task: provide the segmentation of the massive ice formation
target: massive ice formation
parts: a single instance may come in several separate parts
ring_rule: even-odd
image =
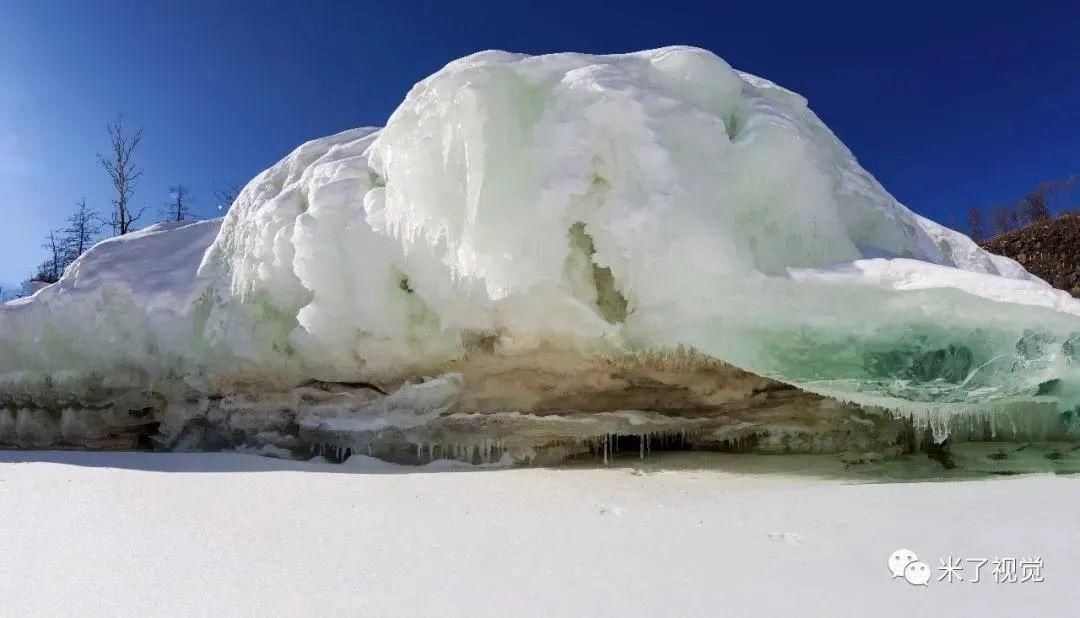
[[[413,88],[382,130],[358,129],[307,143],[249,183],[224,220],[146,232],[97,246],[52,287],[0,313],[0,390],[21,393],[68,384],[157,385],[178,382],[199,392],[227,391],[237,385],[283,391],[307,380],[394,385],[417,376],[473,371],[481,357],[534,360],[535,367],[574,366],[567,358],[627,358],[686,349],[816,394],[933,417],[1012,408],[1069,412],[1080,400],[1080,302],[1036,279],[1011,260],[985,253],[969,239],[909,211],[886,192],[807,106],[805,99],[766,80],[737,72],[708,51],[677,47],[617,56],[565,54],[532,57],[487,51],[451,63]],[[497,362],[473,378],[498,375]],[[502,403],[534,411],[519,399]]]

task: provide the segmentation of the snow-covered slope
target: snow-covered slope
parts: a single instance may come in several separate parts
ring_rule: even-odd
[[[119,385],[132,381],[142,385],[145,379],[131,374],[157,376],[199,371],[202,360],[200,334],[195,329],[192,310],[197,288],[196,273],[203,255],[217,235],[221,220],[158,224],[122,237],[111,238],[94,246],[67,269],[59,282],[40,290],[35,294],[0,307],[0,390],[33,391],[47,382],[60,389],[64,383],[83,383],[89,372]]]
[[[206,251],[194,283],[190,265],[216,232],[215,222],[147,233],[99,247],[49,290],[0,313],[0,372],[14,388],[31,380],[134,367],[151,379],[290,385],[311,377],[327,381],[396,380],[436,373],[478,351],[514,358],[546,351],[624,357],[688,347],[749,371],[826,395],[928,415],[1032,404],[1064,411],[1080,402],[1080,302],[1036,279],[1011,260],[987,254],[967,238],[908,211],[885,191],[794,92],[737,71],[705,50],[676,47],[616,56],[561,54],[534,57],[487,51],[454,62],[414,87],[383,129],[358,129],[308,143],[247,184]]]

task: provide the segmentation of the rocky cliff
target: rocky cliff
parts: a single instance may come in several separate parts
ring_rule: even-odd
[[[1073,296],[1080,297],[1080,215],[1070,214],[1047,221],[1032,224],[1020,230],[1000,235],[982,243],[983,248],[991,252],[1014,259],[1030,272],[1058,288],[1070,292]]]

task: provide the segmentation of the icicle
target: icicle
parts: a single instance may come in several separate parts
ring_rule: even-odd
[[[645,435],[639,435],[639,459],[643,460],[645,456]]]

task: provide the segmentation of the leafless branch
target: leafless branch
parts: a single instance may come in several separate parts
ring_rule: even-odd
[[[110,151],[108,156],[98,155],[99,161],[107,173],[113,185],[116,195],[112,201],[113,207],[112,217],[108,222],[116,235],[124,235],[133,230],[133,224],[138,220],[145,208],[134,215],[130,206],[137,180],[141,177],[143,170],[137,167],[134,161],[134,155],[142,139],[143,132],[141,128],[129,134],[125,129],[122,116],[118,116],[117,120],[105,126],[110,139]]]

